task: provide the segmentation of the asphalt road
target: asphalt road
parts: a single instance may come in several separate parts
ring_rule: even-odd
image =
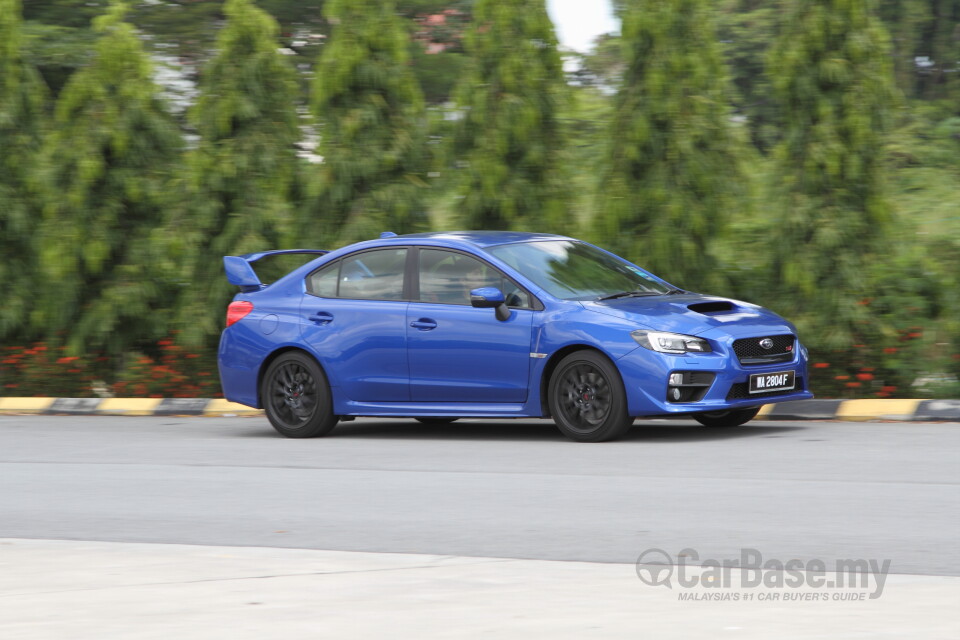
[[[960,526],[960,424],[899,423],[761,422],[723,431],[683,422],[640,422],[622,441],[602,444],[569,443],[546,421],[467,421],[437,428],[403,420],[360,420],[342,425],[328,439],[290,440],[277,436],[262,418],[63,417],[1,416],[0,421],[0,537],[274,547],[631,563],[648,548],[662,548],[672,555],[687,546],[704,558],[739,558],[741,548],[757,549],[765,559],[890,559],[890,572],[960,576],[957,530]]]

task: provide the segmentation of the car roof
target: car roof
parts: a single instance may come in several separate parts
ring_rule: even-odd
[[[448,241],[470,244],[479,247],[486,247],[504,244],[545,240],[571,239],[565,236],[527,232],[501,231],[451,231],[449,232],[433,232],[401,235],[387,239],[390,241],[402,243],[411,239],[418,239]]]

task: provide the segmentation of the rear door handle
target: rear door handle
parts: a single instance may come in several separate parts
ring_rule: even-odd
[[[321,311],[307,317],[312,322],[319,325],[324,325],[328,324],[333,321],[334,318],[333,315],[327,312]]]
[[[437,325],[436,321],[428,318],[421,318],[417,320],[410,323],[410,326],[419,330],[424,331],[435,329]]]

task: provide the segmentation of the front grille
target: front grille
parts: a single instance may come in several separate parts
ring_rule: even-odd
[[[739,383],[734,383],[726,397],[727,400],[736,400],[768,397],[769,396],[775,396],[793,393],[804,390],[804,379],[799,376],[795,378],[795,385],[794,389],[755,393],[751,394],[749,391],[749,382]]]
[[[761,365],[792,361],[794,357],[795,337],[791,334],[743,339],[736,340],[733,344],[733,349],[741,364],[748,365]],[[759,343],[766,339],[772,340],[773,346],[768,349],[763,348]]]

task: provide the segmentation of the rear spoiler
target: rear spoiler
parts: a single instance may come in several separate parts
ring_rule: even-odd
[[[228,281],[232,284],[239,286],[242,292],[246,293],[261,290],[264,286],[252,268],[251,264],[265,257],[286,254],[308,254],[323,255],[329,253],[329,250],[296,249],[289,250],[277,250],[246,254],[241,256],[224,256],[224,266]]]

